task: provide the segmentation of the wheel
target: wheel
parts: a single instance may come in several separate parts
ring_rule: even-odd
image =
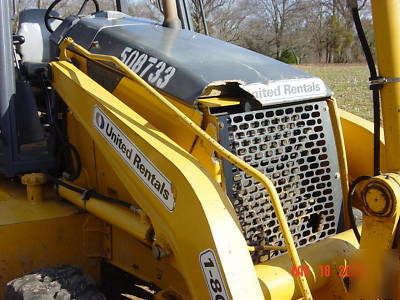
[[[56,0],[52,2],[45,13],[44,19],[47,30],[51,33],[53,32],[53,30],[50,25],[49,21],[51,20],[49,19],[55,19],[59,20],[64,21],[65,18],[63,17],[55,16],[51,15],[52,11],[56,5],[62,1],[64,0]],[[80,8],[77,14],[78,15],[80,15],[89,0],[84,0],[84,2]],[[98,12],[100,11],[99,6],[99,4],[97,0],[92,0],[95,6],[95,11]]]
[[[105,296],[99,292],[95,285],[94,281],[90,277],[83,275],[79,268],[68,265],[62,265],[62,266],[46,268],[30,273],[9,282],[7,284],[4,291],[4,300],[49,300],[53,299],[62,300],[70,300],[74,299],[79,300],[106,300]]]

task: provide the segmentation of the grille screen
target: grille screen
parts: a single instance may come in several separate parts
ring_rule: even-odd
[[[311,103],[293,104],[289,106],[270,108],[256,111],[220,116],[219,121],[223,123],[221,134],[221,143],[233,153],[268,176],[276,187],[294,239],[296,246],[301,247],[325,238],[336,233],[342,196],[342,189],[340,180],[337,153],[328,107],[325,101]],[[228,194],[238,216],[247,244],[254,246],[284,246],[284,241],[274,212],[264,187],[242,171],[224,161],[224,173]],[[263,250],[252,253],[254,262],[261,262],[284,253],[280,251],[267,251]]]

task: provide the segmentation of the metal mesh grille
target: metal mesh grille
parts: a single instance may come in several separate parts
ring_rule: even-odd
[[[221,141],[224,146],[245,161],[268,176],[277,188],[296,246],[301,247],[336,233],[341,201],[341,187],[337,154],[328,107],[325,101],[294,105],[222,116],[218,118],[223,124],[221,132]],[[246,174],[225,161],[224,170],[228,194],[239,218],[244,236],[249,245],[260,246],[268,245],[283,246],[284,243],[276,217],[264,187]],[[277,251],[263,251],[253,252],[253,260],[257,262],[264,261],[284,253]]]

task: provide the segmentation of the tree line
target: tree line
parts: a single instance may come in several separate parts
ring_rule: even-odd
[[[193,22],[196,31],[204,33],[205,31],[201,8],[204,7],[205,22],[210,36],[227,41],[288,63],[345,63],[362,62],[364,58],[353,25],[351,13],[347,6],[347,0],[187,0],[189,4]],[[162,21],[162,15],[159,0],[129,0],[129,14],[136,16],[145,17]],[[374,51],[373,28],[372,19],[369,13],[370,9],[370,4],[368,0],[358,0],[362,23],[372,50]],[[19,10],[28,7],[47,7],[51,1],[47,0],[19,0]],[[73,13],[82,2],[75,0],[61,1],[61,9],[63,14]],[[114,9],[113,0],[99,0],[101,9]],[[90,11],[90,6],[86,9]]]
[[[211,36],[227,41],[252,50],[290,63],[345,63],[362,62],[364,58],[353,24],[351,12],[347,6],[347,0],[187,0],[190,2],[192,17],[196,31],[205,32],[203,24],[200,1],[202,1],[208,29]],[[359,0],[358,3],[365,32],[371,47],[374,52],[373,28],[372,19],[370,15],[370,3],[366,0]],[[147,17],[159,16],[154,9],[158,7],[159,0],[143,0],[131,10],[147,11]]]

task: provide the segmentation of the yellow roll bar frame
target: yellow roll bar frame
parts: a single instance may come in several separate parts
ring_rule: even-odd
[[[120,60],[116,57],[112,56],[97,54],[93,54],[74,42],[72,38],[66,37],[60,45],[60,60],[70,61],[66,48],[70,47],[88,59],[95,61],[109,62],[114,64],[126,76],[141,84],[149,94],[157,99],[160,104],[168,108],[175,116],[179,120],[191,130],[217,153],[222,157],[257,180],[263,185],[270,196],[272,205],[278,221],[292,265],[299,269],[301,262],[298,254],[277,192],[271,180],[258,170],[252,167],[236,156],[227,150],[211,137],[202,129],[198,126],[189,118],[172,104],[156,90],[130,69]],[[295,276],[295,279],[300,289],[304,300],[311,300],[312,296],[305,275]]]

